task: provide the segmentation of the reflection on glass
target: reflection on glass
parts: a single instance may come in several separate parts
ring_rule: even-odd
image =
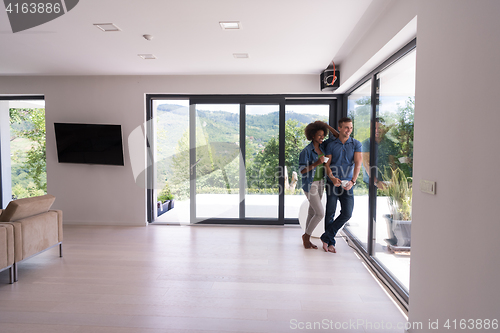
[[[196,109],[196,214],[197,219],[218,218],[239,218],[239,178],[240,156],[239,144],[240,108],[239,104],[197,104]]]
[[[155,152],[155,178],[156,182],[155,187],[156,203],[156,222],[181,223],[186,224],[190,222],[190,213],[189,168],[189,100],[153,100],[154,121],[154,125],[157,131],[153,131]]]
[[[364,148],[366,142],[370,137],[371,100],[371,81],[368,81],[348,96],[347,115],[353,122],[353,131],[351,136],[361,142]],[[355,197],[354,202],[354,208],[352,216],[346,227],[358,240],[366,249],[367,247],[369,214],[368,187],[367,179],[363,177],[365,167],[364,163],[357,179],[357,184],[354,188],[353,192]]]
[[[301,188],[302,184],[299,169],[299,156],[304,147],[310,143],[306,138],[304,132],[305,127],[310,123],[319,120],[329,123],[329,104],[307,105],[295,105],[289,104],[285,106],[285,202],[285,218],[298,218],[301,205],[308,202]]]
[[[279,179],[278,166],[279,160],[278,156],[279,134],[279,105],[246,105],[246,155],[245,159],[246,177],[245,213],[246,217],[255,218],[278,218],[278,209]]]
[[[376,123],[376,168],[377,199],[376,218],[377,222],[376,235],[375,256],[408,291],[409,287],[409,276],[411,233],[412,172],[415,93],[415,71],[416,51],[413,51],[403,58],[383,71],[378,75],[379,95]]]

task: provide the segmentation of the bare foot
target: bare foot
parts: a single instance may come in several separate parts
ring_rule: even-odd
[[[328,244],[324,242],[323,241],[323,246],[322,246],[325,252],[328,252]]]
[[[310,242],[310,235],[309,235],[305,233],[302,236],[303,244],[306,249],[317,249],[317,246]]]
[[[308,249],[311,248],[311,244],[309,238],[311,237],[307,234],[305,232],[302,236],[303,244],[304,248]]]
[[[328,252],[336,253],[336,250],[334,246],[333,245],[329,245],[331,246],[328,246]]]

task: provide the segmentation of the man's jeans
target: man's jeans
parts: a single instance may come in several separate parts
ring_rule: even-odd
[[[321,239],[323,242],[328,244],[328,246],[336,244],[335,237],[337,233],[347,221],[351,218],[354,204],[353,188],[347,191],[341,187],[343,186],[335,187],[332,182],[328,179],[326,187],[327,201],[325,219],[325,233],[322,234]],[[341,207],[340,215],[334,220],[337,205],[337,201],[340,201]]]

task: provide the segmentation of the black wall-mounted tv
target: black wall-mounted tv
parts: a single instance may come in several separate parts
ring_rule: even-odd
[[[54,123],[57,151],[58,159],[59,163],[81,163],[85,164],[124,165],[121,125],[65,123]]]

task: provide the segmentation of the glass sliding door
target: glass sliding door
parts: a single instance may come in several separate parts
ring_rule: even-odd
[[[413,174],[413,141],[415,100],[416,40],[413,40],[374,70],[362,81],[346,94],[346,115],[352,119],[354,129],[352,136],[362,143],[363,165],[354,191],[355,197],[355,206],[353,215],[345,229],[346,233],[359,249],[362,256],[384,281],[403,306],[408,307],[410,287],[409,283],[411,242]]]
[[[369,163],[366,163],[367,157],[363,151],[363,164],[360,173],[357,178],[357,184],[354,188],[353,192],[355,197],[354,202],[354,210],[351,218],[346,224],[346,228],[355,236],[365,249],[367,249],[369,222],[369,211],[368,180],[367,171],[369,171]],[[364,148],[368,141],[368,150],[369,148],[370,129],[371,113],[371,94],[372,86],[371,81],[367,81],[349,95],[347,101],[347,116],[352,119],[353,125],[353,131],[351,135],[353,138],[361,142]]]
[[[194,223],[213,218],[239,218],[239,175],[240,161],[239,138],[239,122],[240,104],[204,104],[190,105],[190,99],[154,99],[152,103],[153,115],[150,139],[155,161],[153,171],[154,222],[187,224]]]
[[[415,99],[415,75],[416,51],[414,50],[386,69],[377,74],[378,92],[378,105],[375,123],[375,146],[376,160],[375,181],[377,188],[376,214],[375,257],[382,265],[386,267],[405,289],[409,291],[409,273],[411,238],[413,146],[414,113]]]
[[[196,222],[213,218],[226,218],[239,219],[240,195],[240,162],[241,158],[240,149],[240,104],[195,104],[195,140],[194,144],[195,152],[195,161],[191,161],[190,170],[195,175],[196,207]]]
[[[152,222],[183,224],[201,223],[248,224],[259,224],[282,225],[287,218],[289,223],[296,223],[301,205],[305,200],[301,188],[301,180],[298,173],[298,157],[301,151],[308,143],[304,135],[304,129],[307,124],[316,120],[328,121],[333,108],[333,100],[286,103],[284,97],[212,96],[191,96],[171,98],[163,97],[148,97],[149,102],[147,129],[148,156],[152,156],[153,166],[148,169],[148,220]]]
[[[255,105],[247,104],[245,107],[245,118],[246,122],[245,133],[245,165],[246,177],[245,206],[245,217],[250,218],[255,218],[278,219],[279,189],[279,104],[273,105]]]
[[[330,108],[330,104],[291,104],[289,103],[285,105],[285,164],[284,168],[285,178],[285,218],[298,218],[301,205],[309,203],[302,190],[302,182],[301,175],[299,171],[299,158],[300,152],[311,142],[306,139],[304,132],[305,127],[310,123],[318,120],[329,123]]]
[[[154,129],[151,136],[155,162],[154,177],[155,183],[153,187],[154,195],[154,217],[155,222],[190,224],[190,186],[189,163],[190,150],[189,135],[189,99],[155,99],[152,104]]]

